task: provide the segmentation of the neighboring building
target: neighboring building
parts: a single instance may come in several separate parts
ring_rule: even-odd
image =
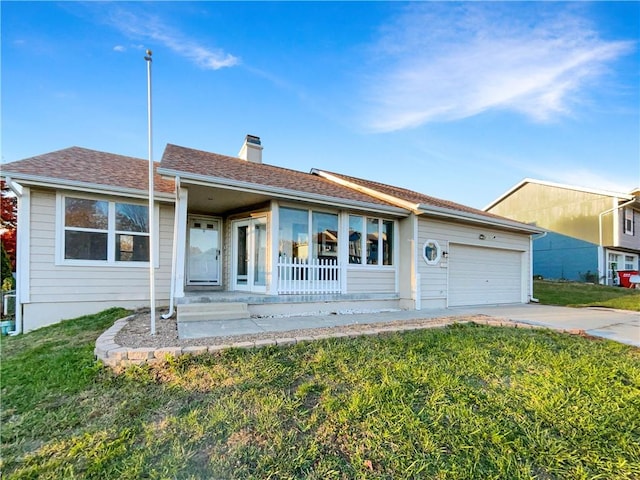
[[[549,230],[547,234],[534,237],[534,260],[533,273],[545,278],[590,281],[615,285],[619,284],[619,271],[637,271],[639,267],[640,245],[640,190],[624,193],[584,188],[529,179],[525,179],[486,207],[486,211]]]
[[[149,305],[149,241],[155,244],[156,296],[159,305],[178,305],[178,322],[188,318],[186,305],[199,304],[200,313],[221,308],[219,302],[243,302],[249,314],[297,313],[323,310],[396,308],[413,309],[486,304],[527,303],[531,296],[531,234],[542,233],[541,229],[408,190],[316,169],[306,173],[263,164],[261,139],[248,135],[237,158],[167,144],[161,163],[155,165],[155,230],[151,236],[148,227],[148,161],[75,147],[3,165],[2,175],[18,196],[18,329],[29,330],[115,305],[131,308]]]

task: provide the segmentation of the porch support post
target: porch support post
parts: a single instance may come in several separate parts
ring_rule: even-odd
[[[396,241],[398,249],[397,259],[395,267],[396,269],[398,291],[400,298],[400,305],[402,309],[420,310],[421,306],[420,280],[418,262],[419,255],[417,254],[418,244],[418,217],[412,213],[407,217],[396,221],[397,228]]]
[[[10,335],[15,335],[23,333],[24,329],[23,304],[30,302],[30,272],[31,268],[30,257],[30,247],[31,203],[30,188],[21,185],[7,177],[6,183],[17,196],[17,229],[16,258],[16,277],[15,316],[15,326],[13,331],[9,332]]]
[[[177,231],[176,239],[175,280],[175,284],[174,297],[179,298],[184,297],[185,276],[186,242],[187,220],[188,189],[181,187],[178,190],[178,194],[175,207],[176,211],[175,219],[176,223],[175,227]]]
[[[418,244],[419,240],[419,217],[413,213],[410,216],[412,223],[412,235],[411,250],[412,254],[411,263],[411,267],[413,272],[412,276],[415,282],[415,294],[414,301],[416,310],[421,310],[421,305],[422,293],[421,288],[422,284],[420,270],[418,264],[422,256],[418,251],[422,247]],[[449,269],[447,269],[447,285],[448,283],[448,275]],[[448,293],[447,295],[447,306],[448,304]]]
[[[268,282],[267,293],[273,295],[278,295],[278,284],[279,280],[278,273],[279,247],[279,203],[272,199],[271,204],[270,226],[269,233],[271,249],[270,250],[271,254],[270,255],[267,282]]]
[[[341,292],[343,295],[348,293],[347,284],[347,270],[349,258],[349,217],[348,212],[342,211],[339,216],[338,255],[339,273]]]

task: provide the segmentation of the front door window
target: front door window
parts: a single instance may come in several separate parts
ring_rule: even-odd
[[[236,233],[236,240],[237,250],[236,261],[237,283],[239,285],[246,286],[248,282],[249,258],[249,251],[248,236],[249,226],[243,224],[237,226]]]
[[[253,267],[253,286],[266,287],[267,243],[266,221],[254,221],[252,226],[253,228],[253,252],[254,258]]]

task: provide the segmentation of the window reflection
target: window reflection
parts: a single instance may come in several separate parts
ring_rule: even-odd
[[[349,215],[349,264],[358,264],[362,263],[362,241],[363,221],[363,217],[359,216]]]
[[[279,255],[302,260],[306,260],[309,255],[309,226],[308,211],[304,210],[289,208],[280,208],[279,223]]]
[[[116,224],[115,229],[119,231],[136,232],[148,232],[148,208],[144,206],[121,203],[116,203]]]
[[[349,215],[349,264],[393,265],[394,221],[367,217],[356,215]]]
[[[73,227],[95,229],[108,229],[108,202],[85,199],[67,197],[65,200],[65,227]]]
[[[149,261],[148,207],[139,205],[70,197],[64,197],[64,258],[71,260],[130,261]],[[108,238],[112,239],[109,246]]]

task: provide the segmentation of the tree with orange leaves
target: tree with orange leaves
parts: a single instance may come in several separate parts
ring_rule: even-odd
[[[0,183],[0,212],[1,220],[0,229],[2,234],[1,239],[2,247],[6,252],[10,260],[11,270],[15,272],[16,258],[16,246],[17,236],[16,232],[17,226],[17,199],[7,186],[3,179]]]

